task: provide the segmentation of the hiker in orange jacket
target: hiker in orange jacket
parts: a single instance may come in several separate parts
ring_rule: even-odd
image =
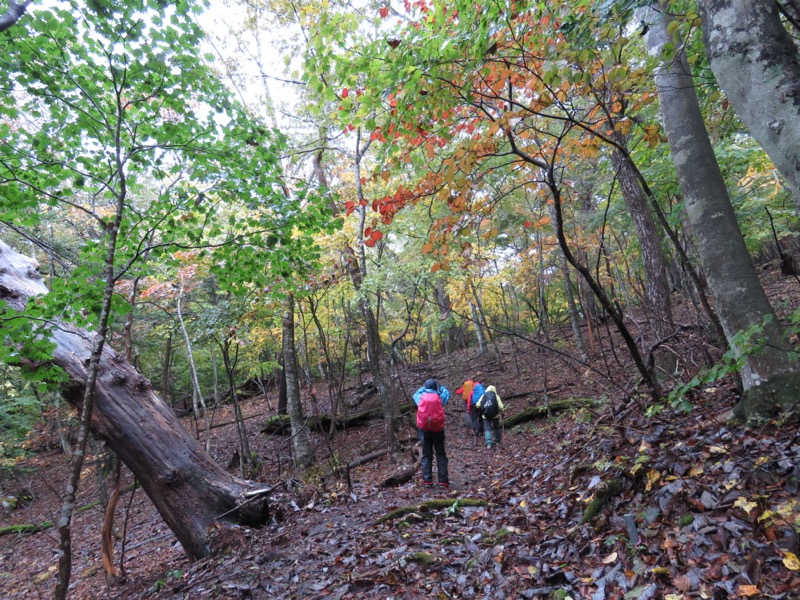
[[[466,427],[470,428],[472,426],[470,414],[470,407],[473,390],[476,382],[468,378],[456,392],[461,395],[465,402],[464,408],[465,410],[465,415]]]

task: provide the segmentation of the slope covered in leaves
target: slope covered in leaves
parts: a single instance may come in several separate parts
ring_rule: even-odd
[[[262,530],[220,529],[219,546],[228,549],[211,559],[190,565],[148,500],[125,479],[117,516],[116,561],[124,549],[124,576],[108,585],[101,565],[102,485],[108,486],[100,443],[83,479],[75,525],[73,598],[567,598],[796,598],[800,583],[798,556],[800,440],[797,422],[773,423],[757,431],[728,423],[723,416],[738,399],[732,382],[724,380],[694,391],[692,413],[666,409],[649,418],[644,400],[623,401],[589,371],[577,370],[528,344],[502,344],[500,361],[467,350],[405,369],[401,380],[408,395],[430,374],[453,390],[468,376],[496,385],[507,406],[507,418],[548,401],[594,398],[600,405],[556,412],[505,430],[502,446],[489,452],[466,426],[458,396],[448,405],[447,451],[450,459],[451,489],[424,490],[418,475],[400,486],[384,486],[387,477],[410,464],[415,436],[410,426],[403,430],[405,462],[393,464],[385,456],[347,470],[347,463],[381,448],[381,422],[347,429],[330,440],[314,434],[318,467],[303,479],[291,471],[288,439],[259,431],[275,405],[274,396],[258,396],[245,403],[251,446],[261,462],[259,478],[273,486],[273,524]],[[54,582],[56,540],[50,528],[35,533],[0,536],[0,585],[4,599],[50,596]],[[3,513],[0,526],[55,521],[69,461],[55,450],[34,455],[1,484],[6,494],[26,490],[24,506]],[[214,413],[212,452],[222,464],[230,463],[237,439],[227,406]],[[349,396],[353,404],[368,382],[352,382]],[[794,283],[772,293],[791,302]],[[630,368],[618,363],[619,381],[628,379]],[[326,400],[317,389],[318,406],[306,410],[323,410]],[[364,410],[370,397],[351,411]],[[41,444],[46,431],[31,441]]]

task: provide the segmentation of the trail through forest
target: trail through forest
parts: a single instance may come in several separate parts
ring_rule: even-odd
[[[617,352],[595,357],[592,370],[560,360],[534,344],[517,340],[500,344],[500,361],[465,350],[405,368],[400,379],[406,398],[428,377],[434,376],[454,393],[447,407],[446,447],[450,463],[451,489],[424,489],[419,474],[399,486],[383,486],[388,477],[412,464],[415,435],[409,420],[400,433],[404,455],[394,464],[385,456],[348,469],[347,463],[383,448],[382,421],[337,432],[333,438],[313,434],[318,466],[302,478],[291,470],[288,437],[260,432],[276,405],[276,393],[258,396],[243,402],[251,448],[261,462],[259,479],[273,487],[271,525],[262,529],[220,528],[218,546],[228,549],[209,559],[190,564],[148,499],[134,487],[124,468],[115,526],[115,581],[105,578],[100,551],[104,503],[113,482],[101,444],[96,442],[84,472],[75,517],[72,598],[529,598],[654,599],[766,597],[800,598],[800,566],[798,561],[800,438],[797,421],[748,430],[724,420],[737,399],[734,383],[727,379],[704,386],[688,395],[696,409],[687,413],[668,407],[648,418],[646,399],[623,400],[610,380],[629,381],[632,370]],[[36,532],[5,532],[0,538],[0,597],[11,598],[50,597],[55,582],[57,537],[50,523],[56,520],[69,459],[52,446],[52,432],[41,430],[31,434],[30,445],[39,451],[20,463],[2,489],[24,499],[20,507],[3,511],[0,527],[38,525]],[[454,391],[468,376],[496,386],[507,407],[506,422],[530,407],[566,400],[595,399],[598,406],[577,406],[505,428],[502,446],[488,451],[465,425],[462,400]],[[230,405],[214,409],[211,447],[215,460],[234,469],[237,443]],[[328,400],[319,389],[303,391],[307,410],[322,410]],[[348,399],[358,398],[368,380],[350,381]],[[688,344],[681,351],[701,359],[705,348]],[[783,299],[795,296],[788,287],[772,292]],[[186,417],[186,427],[202,435],[202,427]],[[368,397],[350,413],[368,408],[375,397]]]

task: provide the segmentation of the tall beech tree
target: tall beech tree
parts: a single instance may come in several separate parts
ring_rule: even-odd
[[[770,157],[792,191],[796,209],[800,215],[800,54],[794,38],[787,30],[782,21],[778,3],[771,0],[700,0],[699,6],[706,51],[712,71],[739,116]]]
[[[673,46],[673,21],[665,2],[643,10],[644,22],[648,25],[647,42],[649,50],[660,59],[655,75],[663,121],[684,198],[687,216],[692,228],[698,251],[725,334],[733,350],[741,354],[748,350],[736,335],[760,327],[761,346],[757,352],[746,356],[742,370],[744,396],[739,408],[741,414],[751,420],[758,421],[771,416],[781,409],[795,404],[800,393],[800,368],[791,353],[791,347],[762,287],[747,250],[702,118],[691,72],[683,45]],[[753,344],[755,340],[743,342]]]

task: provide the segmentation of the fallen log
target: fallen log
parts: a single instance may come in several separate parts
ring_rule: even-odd
[[[401,485],[411,480],[419,467],[421,463],[422,453],[422,447],[416,444],[411,450],[414,461],[411,465],[395,473],[379,484],[380,487],[392,487]]]
[[[282,435],[286,436],[291,435],[291,428],[290,417],[287,415],[276,415],[267,419],[260,433],[275,435]],[[367,411],[343,417],[336,417],[335,424],[336,429],[340,430],[365,424],[378,414],[373,411]],[[310,415],[306,417],[306,426],[311,430],[325,433],[330,430],[331,422],[331,415]]]
[[[224,511],[232,511],[225,521],[249,527],[260,527],[270,521],[268,498],[246,505],[245,494],[254,486],[249,482],[232,476],[213,460],[200,444],[181,424],[172,410],[156,394],[149,381],[122,356],[105,343],[99,358],[96,380],[92,379],[94,399],[90,428],[95,437],[105,440],[107,445],[131,471],[191,560],[207,557],[213,552],[210,533],[220,522],[215,516]],[[59,367],[63,375],[59,380],[62,397],[80,412],[90,376],[88,365],[96,358],[97,334],[59,319],[34,329],[27,325],[25,330],[39,342],[46,342],[53,355],[45,361],[39,349],[34,360],[21,352],[10,357],[42,380],[53,380],[53,367]],[[0,241],[0,304],[2,308],[0,327],[4,336],[10,335],[7,330],[24,323],[26,306],[29,298],[48,293],[34,260],[18,253]],[[23,330],[16,329],[15,337]]]
[[[38,533],[54,526],[52,521],[45,521],[40,523],[34,523],[11,525],[0,528],[0,536],[12,534],[27,534]]]
[[[510,394],[502,394],[502,399],[505,401],[513,399],[524,398],[536,395],[542,396],[546,394],[550,394],[562,388],[564,384],[557,384],[544,389],[545,388]]]
[[[349,462],[347,465],[348,472],[351,469],[364,464],[371,461],[384,456],[388,454],[388,449],[382,449],[384,450],[379,450],[360,457]]]
[[[223,422],[217,423],[212,424],[210,429],[213,429],[229,425],[235,424],[237,420],[231,420]],[[267,413],[263,412],[259,413],[243,417],[242,421],[243,420],[247,420],[263,416]],[[198,431],[203,434],[207,429],[204,427]]]
[[[423,512],[431,510],[442,509],[451,507],[455,504],[459,506],[481,507],[488,506],[488,502],[480,499],[466,498],[458,498],[456,499],[448,498],[442,499],[434,499],[415,504],[409,505],[395,509],[383,515],[374,521],[372,525],[377,525],[412,513]]]
[[[602,405],[601,401],[590,399],[571,399],[553,402],[543,405],[528,407],[519,413],[507,418],[504,418],[503,423],[507,429],[528,421],[549,416],[553,413],[559,412],[575,408],[586,407],[596,407]]]

